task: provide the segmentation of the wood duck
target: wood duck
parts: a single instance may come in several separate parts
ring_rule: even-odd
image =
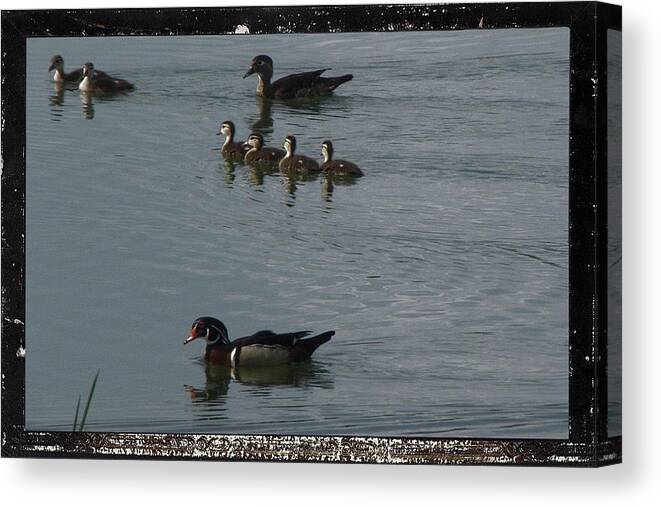
[[[53,80],[58,83],[71,82],[80,82],[82,79],[82,68],[79,68],[67,73],[63,70],[64,62],[62,56],[56,55],[52,57],[50,65],[48,69],[50,73],[50,71],[55,70]]]
[[[321,76],[328,68],[285,76],[271,83],[273,72],[273,61],[268,55],[259,55],[253,58],[250,68],[243,77],[245,78],[254,73],[258,75],[259,80],[256,91],[257,95],[269,98],[287,99],[328,95],[332,93],[337,87],[353,78],[351,74],[335,77],[326,78]]]
[[[217,135],[225,135],[226,137],[225,141],[221,149],[221,154],[226,160],[239,161],[243,161],[246,153],[251,148],[246,143],[233,141],[236,131],[234,123],[231,121],[224,121],[220,126]]]
[[[66,82],[73,83],[79,83],[83,78],[83,69],[79,68],[67,73],[64,70],[64,62],[63,57],[59,55],[56,55],[52,57],[50,65],[48,69],[49,71],[55,70],[53,78],[54,81],[61,84]],[[108,77],[107,74],[99,70],[95,70],[95,75],[102,77]]]
[[[272,366],[301,361],[308,359],[318,347],[331,339],[335,332],[328,331],[313,337],[304,339],[312,331],[303,331],[279,334],[267,330],[259,331],[252,335],[240,338],[230,342],[226,326],[219,320],[212,317],[200,317],[193,322],[190,335],[183,343],[187,344],[199,338],[204,338],[206,342],[204,358],[207,363],[217,366],[222,366],[231,368],[246,367],[259,367]]]
[[[321,171],[329,175],[346,176],[351,176],[358,177],[364,175],[361,169],[353,163],[345,160],[336,160],[332,159],[334,151],[332,141],[327,140],[322,143],[321,155],[322,153],[324,160],[321,166]]]
[[[269,167],[278,166],[279,161],[287,154],[281,149],[263,146],[263,136],[258,133],[252,133],[248,138],[247,143],[250,147],[250,149],[245,155],[245,162],[251,165],[262,167]]]
[[[83,65],[82,72],[83,78],[79,85],[79,89],[84,92],[92,92],[113,93],[131,90],[134,89],[134,85],[125,80],[112,77],[104,73],[100,73],[95,70],[93,63],[88,62]]]
[[[279,161],[279,169],[284,172],[307,173],[316,173],[320,172],[320,167],[316,161],[308,157],[301,155],[295,155],[296,143],[296,138],[293,136],[286,136],[283,146],[286,152],[285,156]]]

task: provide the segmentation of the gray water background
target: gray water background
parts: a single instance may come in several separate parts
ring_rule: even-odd
[[[26,427],[35,430],[71,430],[77,395],[85,397],[97,368],[101,371],[86,427],[90,431],[517,437],[567,437],[567,221],[569,32],[565,29],[253,36],[57,38],[27,40],[27,321]],[[262,378],[248,375],[219,380],[208,376],[200,362],[201,343],[182,346],[193,319],[203,314],[222,318],[234,339],[259,329],[337,331],[332,341],[319,349],[310,364]],[[233,119],[241,137],[260,129],[269,144],[279,145],[286,134],[297,135],[300,152],[317,158],[322,140],[333,139],[338,157],[357,162],[367,175],[355,184],[328,191],[321,180],[291,184],[277,174],[261,176],[242,166],[226,167],[219,155],[218,123]],[[274,103],[268,112],[254,96],[255,78],[241,80],[252,57],[263,52],[274,58],[276,76],[330,66],[329,75],[351,73],[356,77],[325,101],[297,104]],[[55,53],[63,54],[67,68],[92,60],[97,67],[135,82],[136,90],[128,95],[85,102],[76,89],[57,94],[46,68]]]

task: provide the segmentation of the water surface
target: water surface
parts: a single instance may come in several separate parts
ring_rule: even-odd
[[[262,36],[29,39],[27,55],[27,330],[26,427],[36,430],[70,430],[78,394],[85,394],[97,369],[102,370],[86,429],[99,431],[515,437],[567,437],[567,290],[568,30],[562,29]],[[202,314],[222,318],[234,338],[262,329],[337,331],[332,341],[319,349],[311,363],[266,373],[240,372],[232,378],[206,371],[199,361],[201,344],[182,345],[193,320]],[[322,140],[333,139],[338,157],[357,162],[367,175],[354,184],[329,186],[321,179],[293,182],[221,161],[217,127],[222,120],[234,120],[241,136],[259,129],[269,144],[280,145],[285,135],[297,135],[300,152],[318,158]],[[276,75],[331,66],[330,74],[354,73],[355,78],[330,98],[310,103],[263,103],[254,96],[255,78],[242,80],[251,58],[263,52],[274,57]],[[68,67],[88,61],[137,84],[134,93],[88,101],[75,90],[55,91],[47,69],[51,55],[62,54]]]

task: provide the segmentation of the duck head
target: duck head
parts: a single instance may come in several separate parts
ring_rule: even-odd
[[[224,121],[220,126],[217,135],[224,135],[231,140],[234,136],[235,130],[235,126],[233,122],[231,121]]]
[[[324,158],[324,162],[327,162],[331,160],[333,155],[333,146],[331,140],[327,140],[322,143],[321,153]]]
[[[89,62],[88,62],[83,65],[82,70],[83,77],[92,77],[93,71],[94,71],[94,67],[93,63]]]
[[[263,144],[263,137],[261,134],[257,133],[252,133],[249,137],[247,141],[247,144],[253,148],[258,150],[262,148]]]
[[[294,154],[296,147],[296,138],[293,136],[286,136],[283,146],[287,153],[287,156],[290,156]]]
[[[212,317],[200,317],[195,320],[192,325],[190,335],[184,342],[185,345],[199,338],[205,338],[207,346],[220,345],[227,345],[230,343],[226,326],[219,320]]]
[[[49,72],[53,70],[59,70],[61,73],[63,66],[63,60],[62,56],[58,55],[56,55],[52,57],[51,62],[49,68],[48,67]]]
[[[269,56],[265,55],[258,55],[252,59],[250,68],[243,77],[244,79],[250,75],[256,73],[261,77],[268,81],[272,77],[273,73],[273,60]]]

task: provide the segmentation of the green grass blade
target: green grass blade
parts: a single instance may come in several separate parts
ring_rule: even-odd
[[[79,396],[77,402],[76,408],[74,421],[73,426],[73,430],[71,431],[76,431],[77,424],[79,412],[81,398],[79,394]]]
[[[94,378],[90,391],[86,404],[80,426],[78,431],[83,431],[84,426],[87,418],[88,412],[91,402],[95,389],[97,381],[99,376],[100,370],[98,370]]]

